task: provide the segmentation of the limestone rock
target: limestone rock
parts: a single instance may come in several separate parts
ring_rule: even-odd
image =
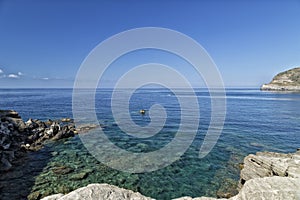
[[[298,178],[282,177],[276,176],[272,176],[274,177],[255,178],[248,181],[245,184],[237,196],[230,198],[230,200],[245,200],[243,199],[252,200],[299,200],[300,198],[300,179]]]
[[[146,197],[137,192],[133,192],[133,191],[120,188],[107,184],[90,184],[90,185],[78,189],[70,193],[63,196],[57,196],[57,198],[51,198],[51,200],[83,200],[81,199],[90,200],[142,200],[151,200],[151,198],[147,197]],[[46,197],[41,200],[50,200],[49,197]]]
[[[262,85],[261,90],[266,90],[285,91],[300,91],[300,67],[292,69],[277,74],[269,84],[266,84]]]
[[[74,122],[74,120],[70,118],[62,118],[61,121],[64,122]]]
[[[241,171],[240,177],[239,188],[241,188],[244,183],[249,180],[254,178],[258,178],[274,176],[290,177],[295,178],[300,178],[300,149],[296,153],[284,154],[285,153],[263,152],[259,152],[255,155],[251,154],[244,158],[244,167]]]
[[[56,194],[42,198],[44,200],[56,200],[65,195],[62,194]]]
[[[198,197],[194,198],[190,197],[180,197],[182,198],[177,198],[173,200],[228,200],[226,199],[222,198],[224,199],[220,199],[209,197]]]

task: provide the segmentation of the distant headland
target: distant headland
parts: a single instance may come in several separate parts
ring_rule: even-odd
[[[261,86],[261,90],[280,91],[300,91],[300,67],[298,67],[280,73],[275,76],[272,81],[268,84],[264,84]]]

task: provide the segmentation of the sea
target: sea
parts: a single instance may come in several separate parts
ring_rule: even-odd
[[[111,102],[113,89],[97,89],[95,93],[95,111],[97,119],[103,130],[112,143],[129,152],[140,153],[152,152],[162,148],[173,140],[181,124],[181,106],[178,98],[188,99],[192,96],[197,97],[200,112],[198,129],[195,137],[188,149],[178,159],[166,166],[152,172],[131,173],[111,168],[94,157],[83,144],[79,136],[55,142],[47,142],[42,150],[35,152],[29,152],[26,160],[10,174],[10,178],[0,177],[0,184],[2,185],[1,194],[2,199],[24,199],[30,194],[39,198],[45,196],[57,193],[66,193],[92,183],[107,183],[138,192],[146,196],[158,199],[170,199],[185,196],[197,197],[201,196],[218,197],[223,196],[227,193],[235,194],[244,157],[262,151],[269,151],[287,153],[296,151],[300,146],[300,93],[260,91],[256,88],[228,88],[224,97],[226,101],[226,117],[221,134],[212,150],[204,158],[199,158],[199,150],[209,127],[211,116],[211,100],[209,91],[204,88],[196,88],[193,94],[182,89],[175,94],[172,90],[161,88],[143,88],[135,90],[129,101],[128,112],[136,126],[147,127],[156,116],[148,112],[153,104],[158,104],[165,109],[166,119],[162,128],[157,135],[146,138],[135,138],[126,134],[118,125],[111,109]],[[25,122],[30,118],[43,120],[69,118],[73,118],[72,105],[72,89],[0,89],[0,109],[16,110]],[[142,116],[139,112],[140,109],[145,109],[146,113]],[[57,173],[59,169],[65,169],[61,173]]]

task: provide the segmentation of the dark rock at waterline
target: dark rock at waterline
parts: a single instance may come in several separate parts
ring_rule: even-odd
[[[50,119],[45,122],[37,119],[29,119],[28,121],[24,122],[17,112],[12,110],[0,110],[0,171],[5,171],[10,170],[13,165],[13,161],[19,157],[22,157],[22,151],[24,153],[29,150],[32,151],[36,151],[42,148],[45,142],[49,140],[58,140],[71,137],[80,132],[86,132],[97,127],[96,125],[82,125],[77,129],[71,118],[64,118],[60,120],[52,120]]]
[[[75,135],[74,130],[75,132],[75,126],[71,125],[72,126],[65,125],[67,126],[62,127],[62,130],[58,130],[57,134],[55,134],[55,136],[51,139],[54,140],[59,140],[63,138],[73,137]]]
[[[10,110],[0,110],[0,165],[0,171],[4,171],[8,170],[12,167],[12,163],[15,158],[21,154],[19,154],[15,153],[20,150],[20,143],[26,139],[27,138],[27,134],[23,132],[26,128],[26,127],[20,116],[19,116],[17,112]]]
[[[71,123],[63,124],[60,123],[60,120],[55,121],[49,120],[45,122],[38,120],[34,120],[30,119],[24,124],[28,125],[27,127],[30,131],[30,133],[26,140],[24,145],[21,146],[25,148],[25,149],[34,151],[38,150],[43,147],[44,142],[50,139],[55,141],[58,140],[65,138],[73,137],[74,136],[77,129],[75,128],[75,124]]]

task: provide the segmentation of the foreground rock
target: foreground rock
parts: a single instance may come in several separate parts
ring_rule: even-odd
[[[263,152],[259,152],[255,155],[251,154],[246,157],[245,156],[243,169],[242,169],[240,174],[239,189],[241,189],[238,195],[232,198],[235,199],[278,199],[283,200],[288,199],[292,199],[296,200],[300,199],[300,148],[295,153],[283,154],[285,153]]]
[[[255,178],[247,181],[242,188],[237,196],[230,198],[230,200],[276,200],[300,200],[300,179],[298,178],[283,177],[277,176],[272,176],[274,177]]]
[[[261,152],[254,155],[251,154],[244,159],[244,167],[241,172],[241,176],[239,188],[240,190],[236,196],[229,198],[229,200],[274,200],[272,199],[281,200],[300,200],[300,149],[298,149],[296,153],[285,154],[281,153],[265,152]],[[106,184],[92,184],[85,187],[80,188],[66,195],[58,194],[43,198],[43,200],[71,200],[76,199],[95,200],[114,199],[125,200],[134,199],[138,200],[151,199],[133,191],[120,188]],[[182,197],[175,200],[216,200],[216,198],[204,197],[199,197],[195,198],[189,197]]]
[[[271,200],[275,199],[280,200],[300,200],[300,179],[291,178],[275,176],[273,177],[257,178],[249,180],[246,183],[239,193],[240,194],[228,199],[231,200]],[[61,194],[57,194],[46,197],[41,200],[79,200],[83,199],[88,200],[112,200],[116,199],[123,200],[150,200],[151,198],[144,196],[139,193],[136,193],[130,190],[126,190],[118,187],[106,184],[92,184],[78,189],[70,193],[65,195]],[[182,197],[175,200],[216,200],[216,198],[204,197],[190,198],[192,197]],[[225,199],[218,199],[221,200],[227,200]]]
[[[266,84],[262,85],[261,90],[265,90],[282,91],[300,91],[300,67],[292,69],[291,69],[287,71],[279,73],[279,74],[274,77],[272,81],[268,84]]]
[[[240,174],[239,188],[241,188],[248,180],[256,178],[268,177],[275,176],[287,177],[296,178],[300,178],[300,148],[295,153],[283,154],[285,153],[263,152],[259,152],[255,155],[251,154],[244,158],[244,166]]]
[[[41,200],[83,200],[81,199],[88,200],[99,200],[103,199],[108,200],[118,200],[116,199],[123,200],[151,200],[151,198],[147,197],[144,196],[137,192],[133,192],[133,191],[120,188],[112,185],[106,184],[91,184],[85,187],[81,188],[80,188],[70,193],[65,195],[61,194],[58,194],[46,197]]]

